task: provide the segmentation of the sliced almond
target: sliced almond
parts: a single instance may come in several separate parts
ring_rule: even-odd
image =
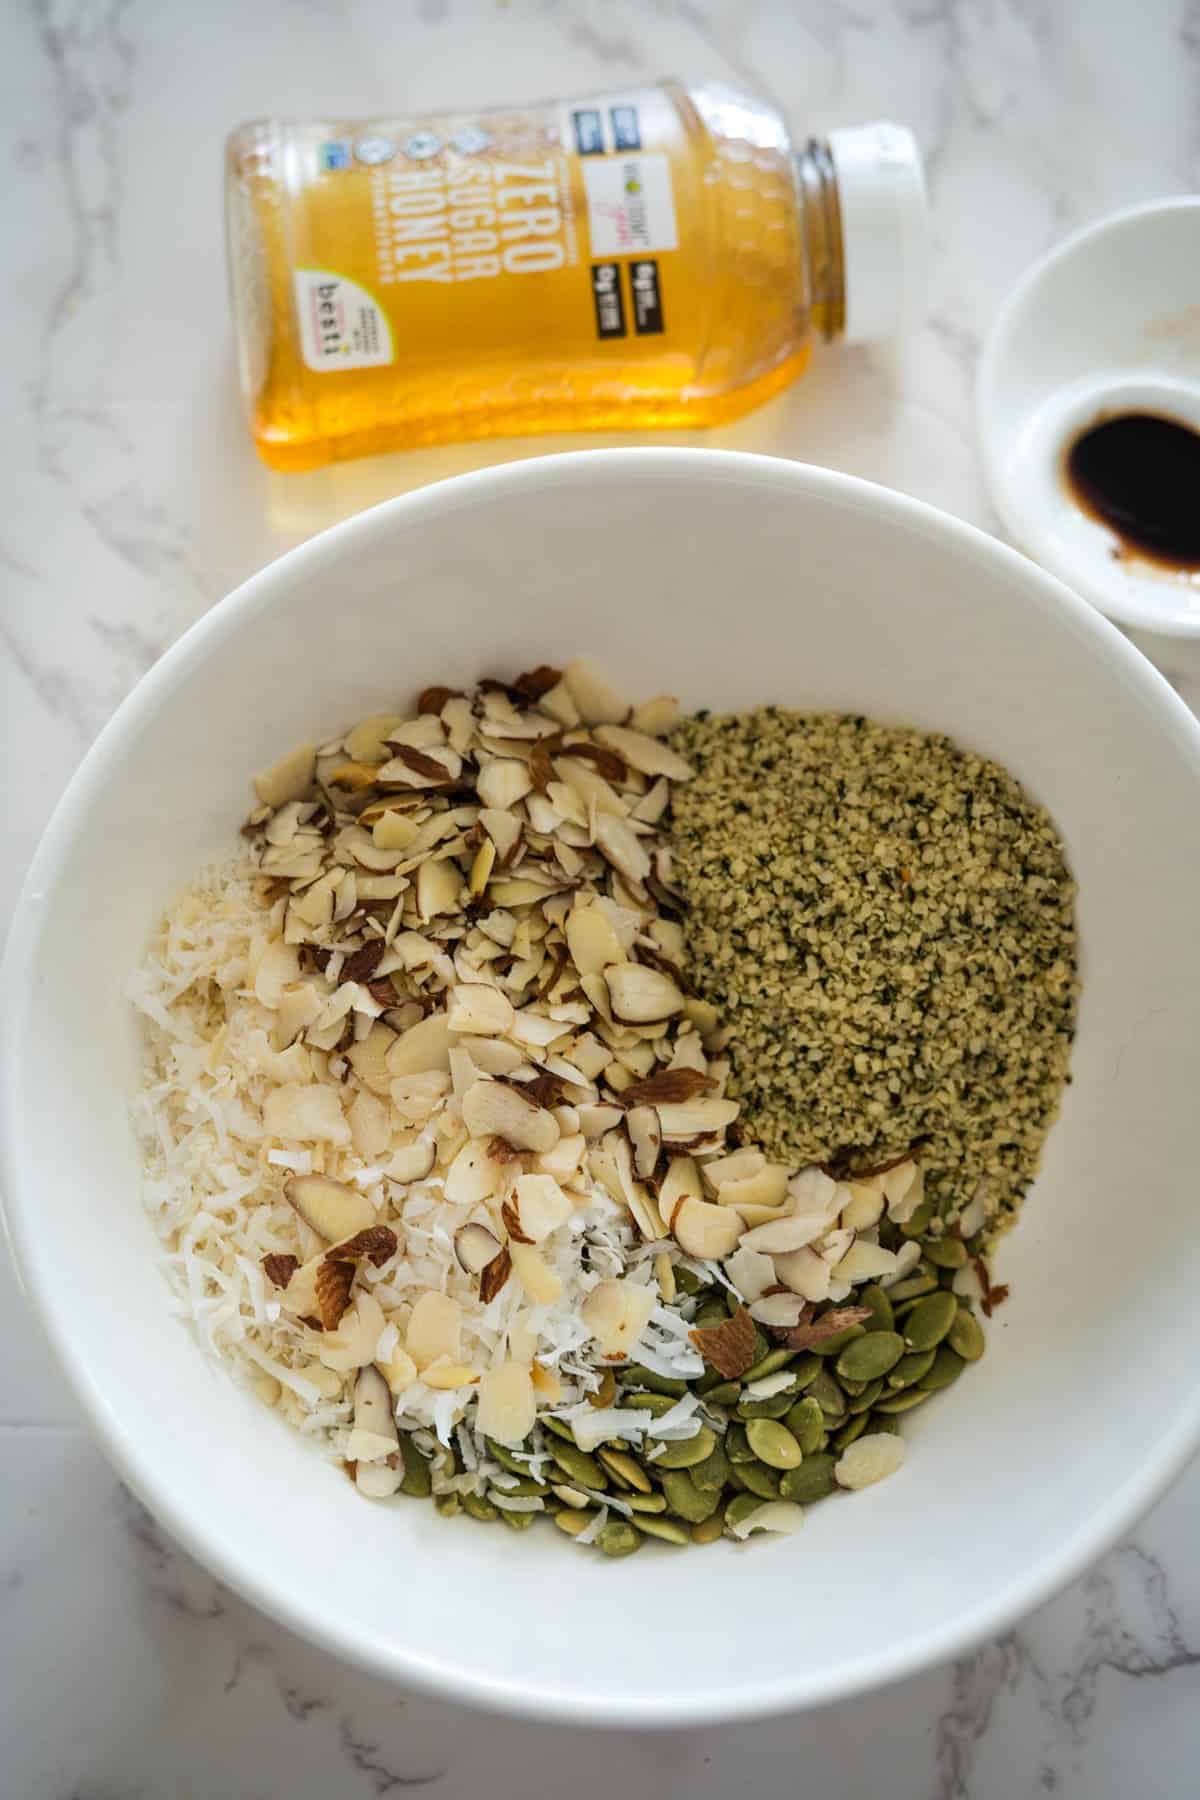
[[[674,1208],[669,1222],[671,1231],[685,1253],[699,1260],[719,1260],[731,1254],[737,1246],[742,1223],[736,1212],[690,1197],[684,1197]]]
[[[654,737],[665,737],[680,719],[680,709],[678,700],[671,696],[658,696],[645,701],[635,708],[630,720],[631,727],[636,731]]]
[[[480,771],[476,786],[481,805],[490,810],[506,812],[530,793],[533,783],[526,762],[512,758],[494,758]]]
[[[723,1184],[739,1182],[758,1175],[767,1166],[765,1154],[756,1149],[742,1149],[712,1160],[705,1164],[703,1172],[705,1183],[716,1195]]]
[[[406,1333],[405,1346],[419,1372],[441,1357],[457,1362],[460,1352],[462,1314],[460,1304],[453,1297],[431,1290],[420,1295],[413,1308]]]
[[[656,1302],[655,1290],[626,1279],[610,1279],[601,1281],[587,1296],[580,1309],[581,1319],[591,1332],[604,1356],[622,1356],[630,1353],[648,1323]]]
[[[268,769],[255,777],[254,786],[259,799],[263,804],[278,808],[292,801],[304,799],[313,781],[316,763],[316,746],[304,743],[281,758]]]
[[[498,860],[501,865],[507,865],[517,847],[523,834],[520,820],[507,811],[486,808],[480,812],[479,821],[495,846]]]
[[[781,1329],[796,1326],[807,1310],[807,1303],[801,1296],[791,1293],[775,1293],[762,1296],[751,1304],[750,1315],[756,1321],[767,1326]]]
[[[787,1196],[788,1171],[782,1164],[767,1164],[753,1175],[719,1184],[717,1191],[718,1204],[740,1208],[751,1206],[758,1208],[773,1208],[782,1206]]]
[[[263,1107],[264,1124],[268,1135],[287,1141],[303,1143],[315,1140],[341,1145],[350,1143],[350,1133],[337,1094],[333,1088],[315,1083],[297,1084],[280,1086],[268,1094]]]
[[[569,729],[579,726],[581,722],[581,716],[564,681],[560,679],[557,683],[537,698],[537,708],[565,728]]]
[[[562,1297],[563,1285],[560,1277],[550,1266],[537,1248],[514,1240],[507,1245],[513,1271],[531,1302],[536,1305],[553,1305]]]
[[[428,860],[421,863],[416,875],[417,906],[418,914],[422,921],[429,921],[439,915],[458,910],[463,889],[462,876],[456,865],[449,859],[436,861]]]
[[[841,1211],[841,1220],[844,1225],[856,1231],[868,1230],[876,1224],[882,1215],[886,1202],[881,1186],[850,1183],[846,1185],[849,1197]]]
[[[691,765],[666,744],[639,730],[614,724],[603,724],[594,732],[597,741],[614,750],[628,766],[652,778],[663,777],[670,781],[685,782],[691,779],[695,772]]]
[[[429,1387],[439,1390],[454,1390],[472,1386],[480,1380],[480,1372],[469,1365],[442,1357],[422,1370],[421,1378]]]
[[[327,1242],[335,1243],[348,1239],[376,1222],[375,1210],[369,1199],[359,1190],[320,1174],[293,1176],[284,1183],[284,1195],[308,1226]]]
[[[522,1234],[534,1243],[540,1243],[570,1217],[572,1207],[558,1183],[551,1177],[544,1174],[529,1174],[518,1177],[515,1198]]]
[[[398,1396],[412,1386],[418,1378],[418,1372],[413,1360],[402,1346],[397,1343],[387,1360],[379,1362],[378,1366],[392,1394]]]
[[[476,1428],[478,1432],[510,1448],[520,1446],[533,1427],[536,1415],[536,1400],[530,1370],[514,1362],[508,1362],[486,1372],[479,1383]]]
[[[320,1340],[319,1357],[324,1367],[341,1372],[361,1368],[372,1362],[384,1325],[382,1309],[372,1294],[362,1290],[353,1304],[342,1316],[335,1330],[326,1329]],[[325,1267],[331,1271],[345,1271],[350,1265],[326,1263]]]
[[[810,1248],[804,1247],[773,1257],[777,1279],[807,1302],[817,1303],[829,1297],[831,1274],[829,1265]]]
[[[357,1093],[346,1114],[354,1147],[365,1162],[371,1163],[386,1153],[391,1141],[391,1122],[388,1109],[384,1102],[371,1092],[364,1089]]]
[[[644,1105],[632,1107],[625,1117],[633,1151],[635,1172],[640,1179],[648,1180],[654,1175],[662,1147],[662,1134],[657,1112],[653,1107]]]
[[[386,1173],[390,1179],[402,1184],[407,1184],[425,1179],[432,1171],[435,1160],[435,1149],[432,1142],[422,1137],[395,1149],[386,1166]]]
[[[397,1041],[396,1033],[380,1022],[375,1022],[365,1037],[350,1047],[347,1053],[347,1060],[360,1081],[375,1094],[386,1097],[389,1093],[392,1074],[387,1065],[387,1055]]]
[[[463,1121],[473,1137],[486,1139],[496,1136],[518,1148],[542,1154],[552,1149],[560,1137],[559,1127],[551,1112],[528,1098],[515,1087],[501,1081],[484,1079],[475,1083],[462,1100]]]
[[[391,1042],[386,1054],[386,1065],[390,1079],[434,1071],[449,1071],[450,1025],[447,1012],[436,1012],[417,1023]]]
[[[499,1163],[490,1155],[485,1142],[473,1138],[468,1140],[456,1154],[446,1173],[444,1190],[446,1199],[451,1205],[474,1206],[492,1197],[504,1179],[503,1171]]]
[[[276,938],[267,945],[258,961],[254,976],[254,993],[260,1003],[272,1011],[279,1006],[285,987],[300,980],[299,952],[296,947]]]
[[[571,958],[581,975],[599,974],[607,967],[625,962],[624,949],[606,912],[594,902],[577,902],[567,917],[564,929]]]
[[[797,1251],[819,1240],[827,1229],[827,1223],[819,1216],[784,1213],[781,1217],[775,1218],[746,1230],[740,1239],[743,1246],[773,1255]]]
[[[397,810],[388,808],[372,821],[371,830],[373,843],[380,850],[390,852],[403,852],[409,849],[418,835],[419,827],[409,816]]]
[[[614,690],[597,664],[588,658],[577,658],[568,663],[563,672],[563,680],[584,724],[623,723],[629,716],[631,708]]]
[[[573,1109],[554,1108],[554,1115],[559,1125],[561,1135],[557,1144],[538,1157],[538,1172],[552,1177],[561,1184],[570,1181],[578,1171],[586,1152],[586,1140],[581,1132],[571,1133],[567,1131],[564,1115]]]
[[[650,873],[650,860],[639,838],[625,820],[602,812],[596,817],[595,833],[596,843],[607,860],[635,886],[640,887]]]
[[[607,966],[603,972],[614,1017],[627,1022],[641,1023],[667,1019],[681,1011],[684,996],[671,978],[657,970],[639,963],[624,962]]]
[[[699,1168],[691,1156],[675,1155],[671,1159],[665,1176],[659,1190],[658,1199],[659,1208],[665,1220],[669,1223],[674,1210],[682,1199],[689,1197],[699,1200],[703,1198]]]
[[[847,1447],[834,1467],[834,1476],[839,1486],[853,1491],[862,1489],[879,1481],[894,1473],[902,1466],[905,1455],[905,1442],[897,1435],[878,1433],[865,1433]]]
[[[738,1103],[731,1100],[712,1098],[700,1098],[683,1103],[659,1105],[658,1110],[664,1138],[667,1143],[683,1143],[727,1130],[737,1117],[740,1110]]]
[[[506,1076],[529,1066],[519,1046],[499,1039],[475,1036],[470,1047],[471,1058],[478,1072],[492,1076]]]
[[[451,992],[446,1019],[450,1031],[483,1036],[502,1035],[512,1030],[515,1014],[511,1002],[498,988],[480,983],[459,982]]]
[[[601,1138],[619,1124],[623,1115],[621,1109],[613,1105],[585,1103],[578,1108],[580,1127],[585,1139],[592,1141]]]
[[[896,1266],[896,1254],[878,1245],[858,1239],[834,1266],[834,1278],[840,1281],[852,1283],[874,1280],[893,1274]]]
[[[724,1264],[725,1273],[745,1301],[752,1302],[760,1298],[778,1279],[772,1258],[764,1253],[751,1249],[740,1247]]]

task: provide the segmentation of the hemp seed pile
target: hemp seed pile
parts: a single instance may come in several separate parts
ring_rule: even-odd
[[[740,715],[689,717],[671,738],[698,774],[674,795],[672,841],[676,875],[688,898],[687,941],[692,978],[726,1021],[733,1072],[728,1091],[744,1103],[739,1130],[792,1167],[853,1157],[876,1164],[919,1146],[929,1194],[945,1220],[981,1193],[991,1240],[1009,1224],[1032,1178],[1066,1080],[1078,995],[1073,885],[1055,826],[1006,770],[937,736],[843,715],[808,715],[771,707]]]

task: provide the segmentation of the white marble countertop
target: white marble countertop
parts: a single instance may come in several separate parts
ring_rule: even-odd
[[[906,358],[831,353],[799,388],[709,441],[813,460],[884,481],[990,527],[973,441],[971,383],[982,332],[1021,268],[1067,230],[1116,206],[1200,186],[1200,13],[1182,0],[931,0],[758,0],[508,0],[259,0],[255,1],[45,0],[7,8],[2,83],[8,229],[4,232],[0,698],[6,789],[0,916],[7,919],[36,836],[83,750],[121,697],[175,636],[228,589],[283,549],[381,497],[543,442],[392,457],[306,476],[274,477],[258,466],[241,425],[227,324],[220,215],[219,143],[229,125],[254,114],[377,113],[610,87],[668,73],[730,79],[771,94],[801,132],[888,114],[912,124],[926,145],[937,228],[929,319]],[[1194,1467],[1122,1548],[1016,1631],[952,1667],[808,1717],[691,1735],[613,1736],[490,1720],[368,1680],[269,1623],[180,1554],[106,1467],[40,1344],[8,1267],[0,1263],[0,1469],[0,1792],[14,1800],[160,1800],[389,1795],[421,1784],[448,1800],[546,1795],[773,1799],[797,1793],[896,1800],[1012,1800],[1041,1793],[1104,1800],[1196,1794],[1200,1748],[1200,1467]]]

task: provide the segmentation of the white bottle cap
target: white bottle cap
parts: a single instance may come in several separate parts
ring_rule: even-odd
[[[830,131],[827,139],[836,176],[840,208],[845,289],[845,342],[859,342],[893,335],[912,322],[924,298],[927,257],[927,202],[921,154],[910,130],[884,121],[860,127]]]

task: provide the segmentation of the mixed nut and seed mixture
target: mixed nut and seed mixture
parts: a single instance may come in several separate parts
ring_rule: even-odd
[[[327,744],[299,746],[259,778],[242,859],[205,875],[174,904],[130,993],[148,1019],[146,1087],[137,1107],[152,1208],[179,1308],[268,1404],[344,1463],[364,1496],[431,1495],[438,1510],[525,1529],[543,1512],[576,1541],[620,1557],[654,1537],[674,1545],[797,1528],[805,1504],[888,1476],[904,1458],[898,1418],[956,1379],[985,1349],[979,1317],[999,1301],[983,1251],[1028,1177],[1064,1075],[1075,991],[1071,891],[1053,830],[1004,772],[913,732],[779,713],[683,722],[668,698],[632,707],[582,660],[461,691],[430,687],[411,710],[370,717]],[[994,1028],[971,1015],[1038,969],[1037,1004],[1016,997],[1002,1032],[1025,1082],[997,1079]],[[945,808],[952,780],[981,822],[964,837]]]

